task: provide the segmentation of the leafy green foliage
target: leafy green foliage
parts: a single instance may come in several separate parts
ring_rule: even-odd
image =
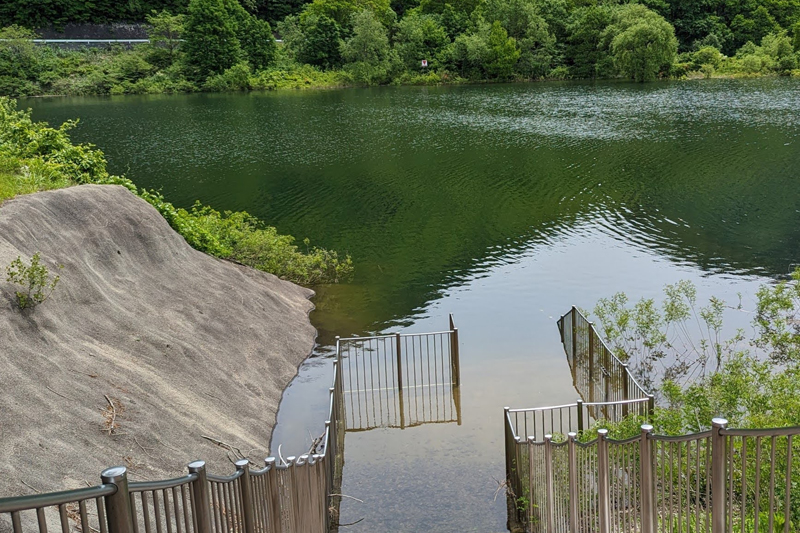
[[[605,39],[610,42],[609,48],[616,66],[621,74],[640,82],[655,80],[660,72],[666,72],[675,59],[677,52],[677,40],[672,26],[658,14],[641,5],[630,4],[617,9],[614,13],[611,25],[605,29]]]
[[[295,245],[293,237],[278,234],[277,230],[244,212],[220,212],[197,204],[191,210],[175,207],[158,192],[139,189],[127,178],[107,174],[105,155],[91,145],[73,145],[67,132],[76,122],[67,122],[58,129],[31,120],[30,111],[18,111],[13,100],[0,96],[0,200],[22,194],[80,184],[120,184],[151,204],[188,243],[195,248],[215,256],[239,262],[301,284],[335,283],[346,280],[351,276],[353,268],[350,256],[340,258],[336,252],[310,246],[306,240],[304,250]],[[41,270],[21,270],[15,266],[15,280],[28,276],[37,283],[42,279]],[[40,292],[46,296],[49,292],[38,291],[35,285],[29,297],[25,292],[25,303],[34,302]],[[40,283],[47,290],[55,287]]]
[[[37,251],[31,258],[29,264],[25,264],[19,256],[10,263],[6,270],[6,281],[20,286],[22,290],[15,290],[15,296],[18,307],[22,310],[34,308],[48,299],[61,279],[58,275],[51,277],[48,268],[40,263],[40,255]]]
[[[370,10],[365,10],[353,16],[352,28],[352,36],[341,45],[341,55],[346,62],[345,68],[353,77],[354,81],[368,84],[388,81],[393,64],[396,63],[396,52],[391,51],[387,30]]]
[[[450,40],[445,29],[435,16],[422,14],[416,11],[407,15],[398,23],[394,40],[394,48],[408,71],[418,71],[422,70],[421,63],[423,59],[428,60],[428,68],[432,70],[440,67],[442,62],[442,55]]]
[[[599,301],[595,312],[602,324],[603,334],[619,357],[632,363],[636,372],[649,377],[648,387],[657,389],[662,398],[655,425],[660,432],[676,434],[707,429],[711,419],[718,416],[726,417],[733,427],[774,427],[800,425],[800,268],[790,280],[761,287],[757,294],[753,336],[747,340],[741,330],[728,340],[721,337],[725,304],[717,298],[711,298],[707,306],[697,307],[695,287],[685,280],[665,288],[665,299],[660,307],[651,299],[643,299],[631,307],[623,292]]]
[[[220,74],[234,65],[241,59],[241,49],[239,41],[236,35],[237,28],[235,23],[228,13],[222,0],[191,0],[185,27],[185,41],[183,48],[186,54],[186,59],[190,74],[194,80],[201,81],[211,75]]]
[[[330,68],[341,65],[342,60],[341,55],[342,29],[334,19],[324,15],[315,16],[311,15],[303,18],[301,23],[300,38],[295,44],[294,54],[298,61],[323,68]]]

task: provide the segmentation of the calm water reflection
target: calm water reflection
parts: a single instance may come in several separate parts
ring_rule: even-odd
[[[590,308],[597,299],[622,289],[638,297],[656,295],[664,284],[688,277],[698,283],[700,296],[742,294],[746,308],[759,282],[786,274],[800,259],[800,149],[800,84],[789,79],[689,82],[645,85],[564,83],[442,88],[387,88],[312,92],[27,101],[37,118],[57,122],[80,116],[74,138],[96,143],[107,153],[112,171],[125,173],[140,185],[162,189],[167,198],[188,207],[196,198],[219,209],[246,209],[291,234],[353,255],[358,270],[353,284],[319,288],[313,320],[320,332],[320,354],[305,363],[282,404],[274,440],[294,453],[302,451],[324,417],[330,366],[325,355],[334,335],[441,329],[452,311],[461,331],[463,423],[347,434],[344,492],[365,502],[344,501],[342,522],[360,522],[349,531],[504,531],[505,500],[492,498],[502,473],[502,405],[524,406],[575,400],[554,320],[573,304]],[[730,316],[733,324],[748,324],[745,313]]]

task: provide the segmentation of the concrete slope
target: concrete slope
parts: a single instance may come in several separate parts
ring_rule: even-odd
[[[191,248],[150,205],[119,186],[81,186],[15,198],[0,205],[0,497],[62,489],[98,484],[101,469],[118,464],[128,465],[134,480],[164,479],[185,473],[185,463],[200,458],[207,460],[212,473],[233,473],[233,453],[201,437],[205,435],[232,445],[257,462],[265,457],[282,392],[313,347],[315,332],[308,319],[313,292],[265,273],[213,258]],[[21,312],[14,303],[14,286],[6,282],[6,266],[18,256],[28,259],[36,252],[61,281],[51,298],[30,312]],[[115,430],[107,431],[116,411]]]

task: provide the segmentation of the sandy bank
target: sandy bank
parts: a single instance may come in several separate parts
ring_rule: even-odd
[[[313,292],[256,270],[212,258],[189,247],[151,206],[122,187],[89,185],[25,196],[5,202],[0,208],[0,497],[62,489],[98,484],[101,469],[118,464],[128,465],[134,480],[160,479],[183,474],[188,460],[207,459],[212,472],[231,473],[229,452],[200,437],[206,435],[234,445],[255,461],[265,458],[281,394],[313,346],[315,332],[308,319]],[[53,273],[61,263],[61,281],[51,298],[30,313],[18,311],[13,299],[13,286],[6,282],[5,267],[18,256],[28,259],[37,251]],[[108,396],[116,406],[118,428],[108,434]]]

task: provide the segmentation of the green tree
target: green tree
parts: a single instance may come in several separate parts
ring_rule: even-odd
[[[415,11],[408,14],[398,23],[395,35],[395,49],[408,70],[421,70],[421,60],[425,59],[429,60],[429,69],[439,68],[439,56],[450,42],[447,33],[435,16],[422,14]]]
[[[158,12],[154,11],[146,17],[147,22],[151,27],[148,33],[151,41],[157,48],[166,52],[168,64],[173,64],[183,35],[185,22],[185,14],[172,15],[169,11],[163,10]]]
[[[457,37],[452,48],[452,60],[462,75],[471,78],[507,79],[512,77],[515,66],[520,56],[520,52],[515,39],[510,37],[498,20],[491,24],[480,23],[476,31],[470,34],[463,34]]]
[[[615,11],[612,24],[606,29],[606,39],[610,38],[610,50],[616,67],[621,74],[640,82],[655,80],[660,71],[668,69],[677,56],[677,40],[674,34],[674,29],[664,18],[642,5],[630,4],[620,7]]]
[[[549,25],[539,13],[535,0],[487,0],[481,7],[482,14],[485,20],[499,21],[510,37],[514,38],[520,51],[520,56],[516,68],[518,73],[527,78],[543,77],[550,71],[554,58],[556,41],[555,36],[550,33]]]
[[[604,31],[611,24],[613,10],[608,6],[599,6],[587,6],[574,10],[570,17],[567,27],[568,38],[567,36],[566,57],[572,76],[579,78],[593,78],[609,76],[613,74],[613,60],[607,48],[603,44]]]
[[[352,36],[341,44],[341,54],[346,63],[345,67],[357,82],[372,84],[387,81],[391,67],[391,51],[387,30],[370,10],[365,10],[353,16],[352,28]]]
[[[296,43],[295,55],[298,61],[324,68],[332,68],[340,65],[342,60],[340,51],[342,30],[338,24],[331,17],[311,15],[301,18],[300,31],[303,39]]]
[[[301,20],[308,16],[325,17],[329,18],[336,22],[341,28],[349,28],[353,20],[353,15],[361,12],[366,9],[372,11],[379,20],[385,25],[390,25],[395,18],[395,14],[390,8],[390,4],[389,0],[313,0],[311,4],[307,4],[301,17]]]
[[[760,42],[766,35],[781,30],[780,26],[764,5],[760,5],[752,11],[746,14],[737,14],[731,22],[730,27],[734,36],[734,47],[738,47],[749,41],[756,43]]]
[[[237,31],[237,25],[225,7],[222,0],[190,0],[186,22],[184,47],[189,74],[195,81],[203,81],[211,75],[220,74],[234,65],[241,59],[242,53],[239,41],[236,35]]]
[[[266,68],[274,61],[277,49],[271,27],[267,21],[258,19],[248,14],[239,24],[237,32],[241,47],[248,61],[253,69],[257,70]]]

